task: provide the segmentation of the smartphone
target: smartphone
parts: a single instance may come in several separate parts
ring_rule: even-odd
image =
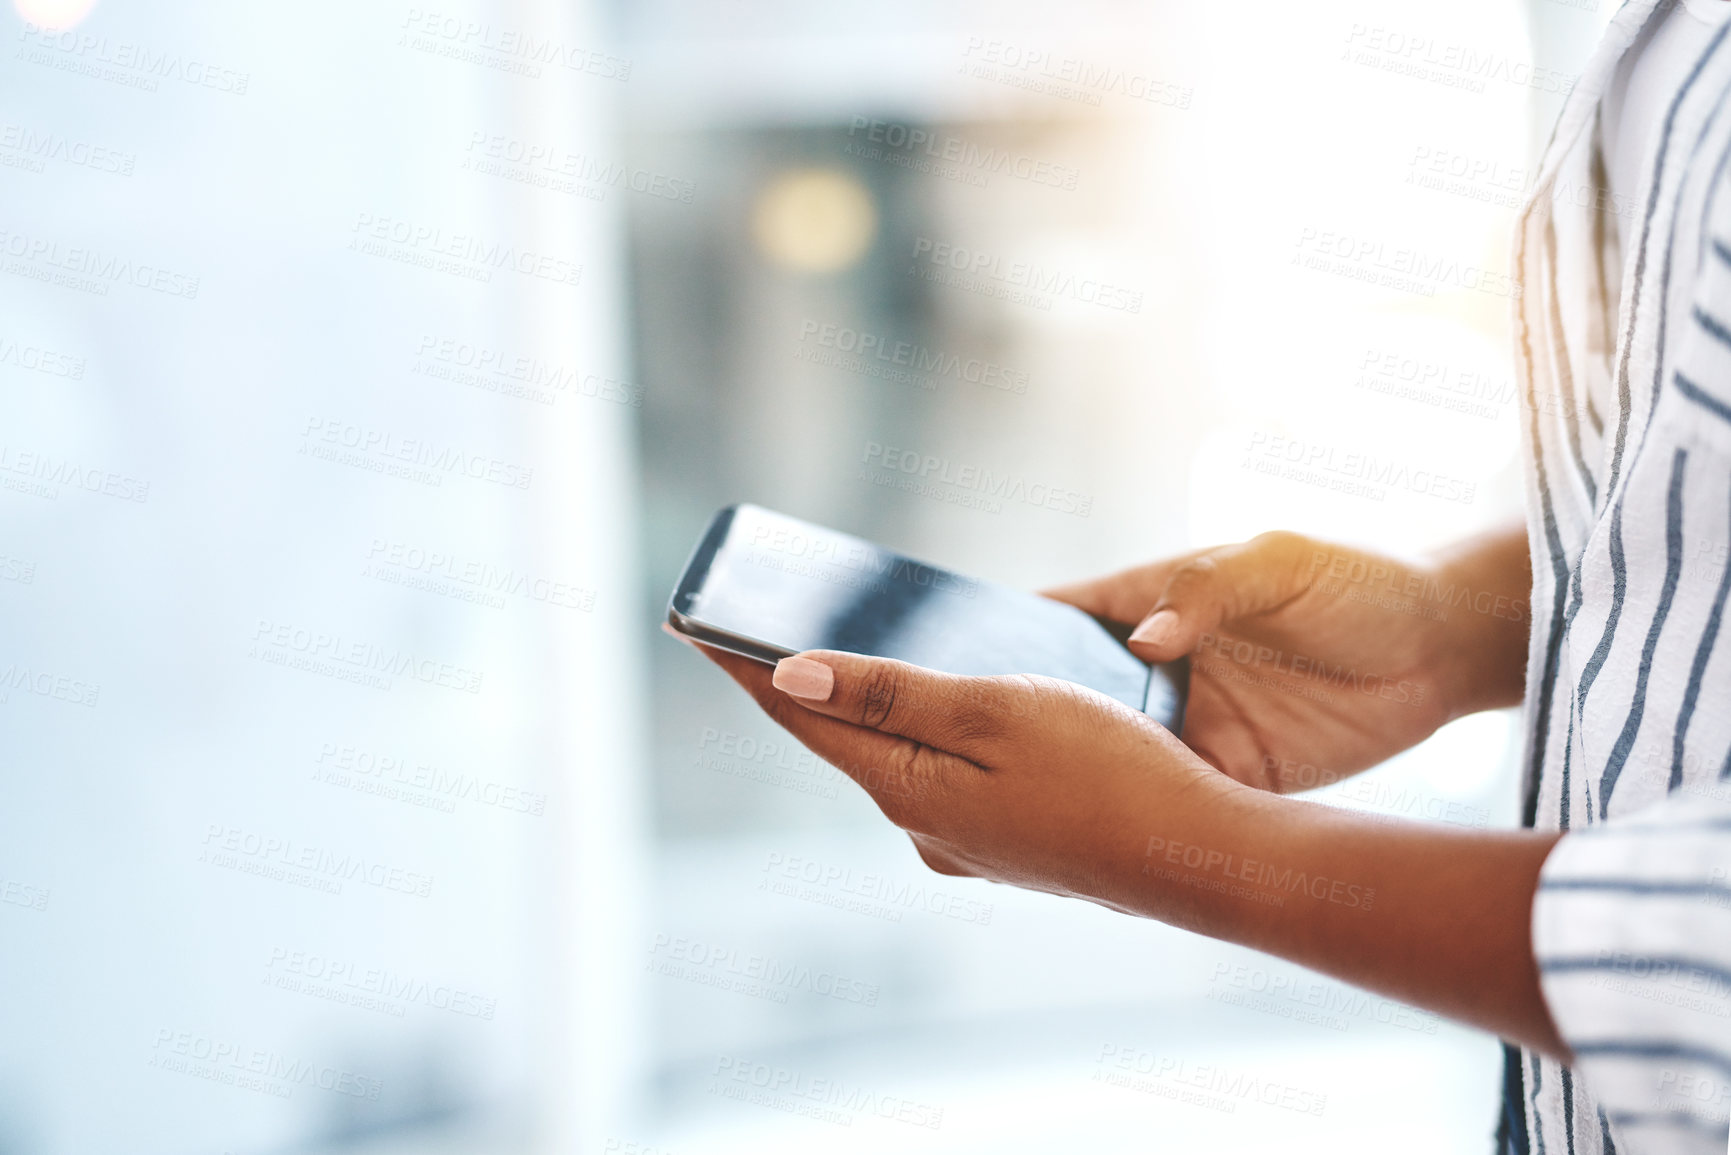
[[[667,623],[684,636],[770,664],[804,650],[825,649],[893,658],[959,675],[1039,674],[1079,683],[1145,713],[1175,733],[1181,731],[1188,681],[1188,659],[1149,666],[1125,646],[1130,627],[1102,621],[1071,606],[1019,590],[958,574],[883,548],[865,540],[747,503],[718,511],[700,539],[670,599]]]

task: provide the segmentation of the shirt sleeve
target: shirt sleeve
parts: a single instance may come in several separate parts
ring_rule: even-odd
[[[1731,779],[1705,795],[1679,793],[1640,813],[1565,834],[1544,863],[1533,911],[1533,934],[1544,997],[1583,1081],[1632,1149],[1711,1155],[1726,1153],[1731,1099]]]

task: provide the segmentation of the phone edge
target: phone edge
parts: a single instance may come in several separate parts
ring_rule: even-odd
[[[773,666],[783,658],[794,655],[797,651],[772,645],[763,641],[721,630],[682,613],[670,605],[668,611],[667,621],[670,627],[680,634],[693,640]]]

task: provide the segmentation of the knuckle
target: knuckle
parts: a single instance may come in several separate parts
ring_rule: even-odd
[[[1247,543],[1248,547],[1256,552],[1269,554],[1281,558],[1293,556],[1303,551],[1307,544],[1307,540],[1303,535],[1287,530],[1271,530],[1259,534]]]
[[[1188,594],[1206,589],[1215,581],[1220,571],[1220,562],[1213,555],[1203,555],[1186,562],[1175,571],[1169,584],[1168,596]]]
[[[1305,585],[1311,568],[1309,562],[1317,546],[1316,542],[1306,536],[1286,530],[1275,530],[1262,533],[1246,544],[1246,550],[1254,554],[1269,572],[1281,575],[1282,585],[1286,588]]]
[[[874,728],[881,726],[891,716],[897,696],[899,677],[891,667],[877,664],[866,674],[858,689],[858,714],[862,724]]]
[[[980,679],[969,679],[956,686],[947,707],[946,735],[960,744],[980,744],[994,742],[1006,736],[1015,707],[1021,696],[1014,693],[1004,694],[996,684]]]

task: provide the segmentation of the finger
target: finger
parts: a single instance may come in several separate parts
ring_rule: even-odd
[[[1149,661],[1170,661],[1194,649],[1203,635],[1217,630],[1223,623],[1275,610],[1308,589],[1307,540],[1297,535],[1279,532],[1263,534],[1246,543],[1209,550],[1173,568],[1165,587],[1128,641],[1132,650]]]
[[[692,643],[743,687],[773,720],[824,761],[836,767],[860,784],[889,819],[903,826],[919,823],[918,809],[941,789],[946,755],[924,748],[912,739],[853,724],[808,708],[801,700],[778,689],[772,683],[773,669],[758,661],[699,643]]]
[[[992,678],[956,676],[889,659],[832,651],[810,651],[780,661],[773,676],[773,686],[799,700],[805,708],[859,726],[903,737],[977,763],[991,763],[999,745],[1031,710],[1032,685],[1015,677]]]
[[[1206,551],[1193,551],[1186,554],[1131,568],[1104,576],[1041,590],[1043,596],[1069,604],[1096,616],[1128,624],[1140,622],[1155,604],[1175,569]]]

